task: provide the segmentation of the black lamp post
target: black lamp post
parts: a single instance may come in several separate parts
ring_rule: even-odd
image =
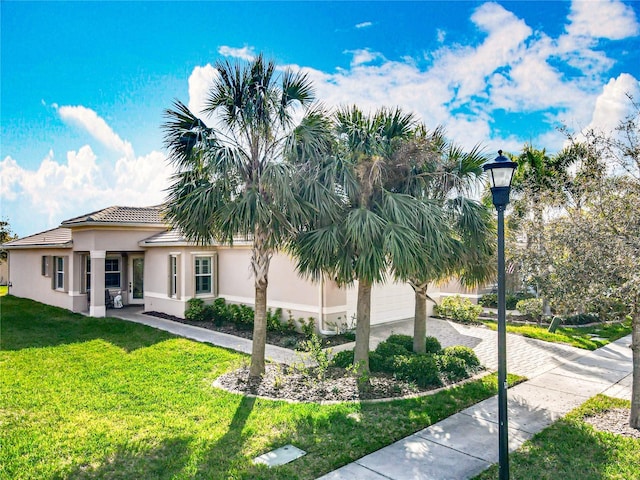
[[[483,165],[484,170],[489,176],[493,202],[498,214],[498,342],[498,405],[499,427],[499,480],[509,480],[507,392],[506,345],[506,315],[505,282],[504,228],[504,212],[508,203],[512,178],[517,165],[502,154],[502,150],[498,150],[499,156],[492,162]]]

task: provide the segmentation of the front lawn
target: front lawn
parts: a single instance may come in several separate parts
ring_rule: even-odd
[[[507,324],[507,332],[518,334],[531,338],[537,339],[549,342],[562,343],[589,350],[594,350],[625,336],[631,333],[631,321],[626,321],[621,323],[607,324],[585,327],[562,327],[557,329],[555,333],[548,332],[548,326],[526,325]],[[483,318],[482,323],[493,330],[497,330],[497,322],[492,320],[484,320]]]
[[[115,319],[95,319],[8,295],[1,298],[2,332],[0,339],[0,421],[2,425],[2,447],[0,451],[0,478],[106,478],[311,479],[370,453],[496,393],[496,379],[493,375],[429,396],[383,403],[297,404],[246,397],[213,388],[213,379],[247,361],[248,357],[228,350],[179,338],[155,329]],[[306,451],[307,455],[285,466],[270,469],[252,464],[253,457],[290,443]]]
[[[629,480],[640,480],[640,438],[633,438],[597,430],[584,420],[585,416],[619,407],[629,408],[631,402],[602,396],[596,396],[560,420],[536,435],[516,452],[510,455],[510,473],[512,479],[553,480],[602,480],[606,479]],[[474,480],[489,480],[498,478],[498,468],[496,464],[478,476]]]

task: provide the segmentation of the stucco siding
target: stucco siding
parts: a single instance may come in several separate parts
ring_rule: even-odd
[[[78,228],[73,230],[73,243],[75,251],[88,251],[95,250],[141,252],[145,249],[139,246],[140,241],[162,231],[162,229],[156,228],[141,228],[143,227],[125,229],[113,227],[95,227],[93,228]]]
[[[51,305],[72,310],[74,309],[74,300],[71,294],[76,291],[76,287],[73,283],[72,278],[74,256],[71,249],[27,249],[23,250],[9,250],[9,278],[11,283],[10,294],[23,298],[27,298]],[[52,288],[53,269],[48,277],[41,274],[43,256],[56,257],[66,257],[67,292]],[[86,296],[84,301],[86,305]]]

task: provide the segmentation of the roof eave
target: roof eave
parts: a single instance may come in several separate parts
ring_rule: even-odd
[[[38,244],[16,245],[9,245],[3,244],[2,248],[6,250],[31,249],[50,249],[73,248],[73,241],[69,241],[64,243],[52,244],[49,243],[45,244]]]

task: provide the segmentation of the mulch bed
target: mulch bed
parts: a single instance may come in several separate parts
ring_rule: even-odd
[[[253,335],[252,329],[245,329],[239,328],[235,323],[225,323],[217,325],[210,321],[198,322],[185,319],[161,312],[151,311],[145,311],[144,314],[189,325],[207,329],[248,339],[252,339]],[[294,350],[299,343],[307,340],[306,336],[299,332],[284,333],[269,331],[267,333],[267,343],[273,345]],[[320,337],[324,348],[330,347],[352,342],[354,341],[351,337],[341,335]]]
[[[636,438],[640,439],[640,431],[630,427],[629,422],[630,409],[626,408],[614,408],[603,412],[599,412],[594,415],[584,417],[583,421],[591,425],[597,430],[611,433],[628,437]]]

